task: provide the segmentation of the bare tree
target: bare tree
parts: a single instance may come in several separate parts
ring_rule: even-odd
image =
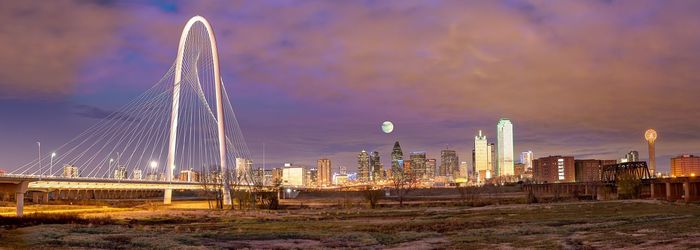
[[[206,200],[207,198],[208,205],[210,209],[223,209],[222,182],[221,176],[218,171],[211,171],[208,166],[203,166],[201,170],[200,181]],[[211,203],[214,202],[214,204]]]
[[[377,205],[380,199],[381,200],[382,199],[384,195],[383,190],[379,189],[375,189],[371,186],[367,186],[366,188],[362,190],[363,195],[365,199],[369,204],[372,209],[376,208]]]
[[[401,208],[403,206],[403,202],[406,195],[417,186],[418,180],[416,176],[412,172],[408,172],[400,170],[392,174],[391,183],[399,199],[399,203]]]

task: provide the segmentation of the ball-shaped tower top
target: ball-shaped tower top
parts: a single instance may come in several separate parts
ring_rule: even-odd
[[[646,140],[651,143],[655,141],[657,138],[657,132],[653,129],[648,129],[647,131],[646,129],[645,136],[644,134]]]

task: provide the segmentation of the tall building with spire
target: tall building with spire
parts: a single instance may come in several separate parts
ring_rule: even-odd
[[[489,169],[488,165],[489,159],[489,149],[487,140],[485,136],[480,129],[474,139],[474,148],[473,165],[475,173],[479,178],[479,180],[484,180],[486,176]]]
[[[510,176],[514,175],[514,156],[513,133],[513,126],[510,120],[502,117],[497,125],[497,134],[498,162],[496,166],[498,170],[498,176]]]
[[[366,182],[370,180],[370,165],[369,154],[364,150],[362,150],[358,155],[358,179],[362,182]]]
[[[392,163],[391,170],[392,174],[396,173],[400,173],[403,169],[402,163],[403,158],[403,154],[399,141],[396,141],[393,147],[392,154],[391,152]]]

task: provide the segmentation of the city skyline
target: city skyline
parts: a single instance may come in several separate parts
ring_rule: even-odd
[[[222,31],[218,34],[227,88],[252,152],[254,164],[261,164],[263,143],[267,148],[267,169],[289,162],[312,166],[323,157],[354,170],[357,152],[362,149],[381,152],[384,167],[390,166],[391,143],[400,139],[405,152],[425,151],[434,159],[447,144],[466,162],[470,157],[472,136],[479,128],[489,135],[497,135],[493,125],[500,117],[509,117],[519,126],[514,140],[515,152],[532,150],[537,156],[570,155],[580,158],[615,159],[632,150],[640,152],[641,161],[647,159],[647,146],[642,134],[645,129],[654,128],[659,132],[656,148],[658,171],[669,172],[670,158],[683,154],[698,154],[698,107],[692,104],[697,88],[696,60],[686,52],[698,50],[699,36],[681,31],[700,22],[694,13],[700,6],[692,2],[649,1],[634,7],[624,2],[549,3],[476,1],[468,3],[446,1],[442,4],[405,1],[400,4],[295,2],[293,9],[283,2],[237,3],[213,6],[197,3],[52,2],[30,14],[23,12],[34,2],[6,2],[0,16],[9,24],[6,36],[15,40],[2,40],[2,57],[19,59],[3,61],[0,73],[0,116],[9,118],[0,122],[0,169],[11,170],[35,158],[36,142],[40,140],[45,151],[56,148],[148,88],[171,64],[181,23],[194,13],[205,14]],[[594,30],[613,40],[589,40],[582,30]],[[380,124],[389,119],[397,126],[392,134],[381,133]],[[411,17],[418,9],[441,18],[426,20]],[[373,11],[387,7],[389,20],[370,15]],[[580,92],[594,88],[599,90],[590,99],[578,98]],[[574,19],[570,7],[574,7],[590,18]],[[555,107],[538,100],[546,95],[561,104]],[[270,7],[279,7],[277,15],[265,15]],[[528,72],[546,72],[548,81]],[[597,20],[607,20],[611,28],[596,25]],[[580,41],[576,49],[566,45],[571,41]],[[414,38],[415,31],[425,32],[421,39]],[[423,99],[425,92],[441,98]],[[35,76],[52,75],[50,82]],[[366,58],[366,63],[353,63],[358,58]],[[518,69],[525,65],[532,66],[527,72]],[[377,55],[388,52],[390,60]],[[686,18],[668,18],[669,13]],[[254,16],[271,17],[262,21]]]

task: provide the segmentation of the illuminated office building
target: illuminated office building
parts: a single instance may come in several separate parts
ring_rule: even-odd
[[[497,125],[497,147],[498,161],[496,165],[497,169],[498,176],[508,176],[514,174],[514,159],[513,130],[513,126],[510,120],[502,118]]]

